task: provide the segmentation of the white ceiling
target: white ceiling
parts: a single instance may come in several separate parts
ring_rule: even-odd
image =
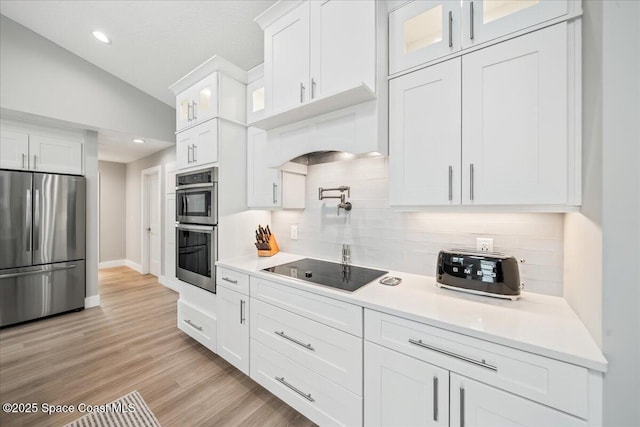
[[[175,100],[168,87],[213,55],[219,55],[247,70],[263,62],[263,32],[252,19],[272,5],[276,0],[156,1],[152,0],[136,1],[103,0],[99,1],[55,0],[0,0],[0,13],[15,21],[174,108]],[[127,163],[167,147],[172,143],[148,140],[146,144],[131,144],[132,135],[124,135],[100,130],[99,135],[99,159]],[[90,32],[98,28],[111,38],[112,44],[104,45],[94,39]]]

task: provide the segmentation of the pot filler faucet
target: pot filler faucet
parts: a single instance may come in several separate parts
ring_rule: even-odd
[[[330,199],[339,199],[340,201],[337,206],[337,214],[339,217],[340,210],[342,207],[345,211],[349,211],[353,208],[351,202],[347,201],[345,197],[350,197],[350,186],[339,186],[341,187],[330,188],[324,189],[326,188],[319,187],[319,200]],[[342,194],[329,196],[330,195],[324,195],[323,193],[329,191],[338,191]],[[346,191],[347,192],[347,196],[343,193]]]

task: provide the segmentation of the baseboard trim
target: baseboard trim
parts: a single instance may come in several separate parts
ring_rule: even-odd
[[[125,259],[125,265],[130,268],[141,274],[142,274],[142,266],[139,264],[135,263],[132,261],[127,259],[126,261]]]
[[[99,269],[109,268],[125,266],[126,264],[126,260],[124,259],[120,259],[116,260],[112,260],[101,262],[99,264]]]
[[[85,309],[100,306],[100,295],[92,295],[94,296],[87,297],[86,296],[85,301],[84,303]]]
[[[158,278],[158,282],[162,285],[174,291],[175,292],[179,292],[177,280],[172,279],[165,276],[159,276]]]

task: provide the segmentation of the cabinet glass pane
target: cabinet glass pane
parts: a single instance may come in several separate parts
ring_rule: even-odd
[[[187,121],[188,119],[189,100],[188,98],[184,98],[180,101],[179,108],[179,117],[180,121]]]
[[[207,87],[202,89],[199,92],[199,100],[198,107],[202,110],[209,110],[211,105],[211,88]]]
[[[442,4],[428,10],[416,16],[411,18],[404,22],[404,41],[403,45],[405,54],[407,54],[442,41]]]
[[[484,0],[483,5],[484,10],[483,17],[483,23],[486,24],[526,9],[539,3],[539,0]]]
[[[264,96],[264,87],[263,87],[253,91],[252,96],[252,110],[253,112],[257,112],[263,110],[264,108],[265,97]]]

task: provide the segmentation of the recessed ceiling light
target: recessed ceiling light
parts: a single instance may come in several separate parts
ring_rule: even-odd
[[[106,44],[111,44],[111,40],[107,37],[107,35],[100,31],[96,30],[92,32],[92,35],[99,41]]]
[[[131,141],[138,144],[142,144],[146,142],[145,141],[141,139],[134,139]]]

